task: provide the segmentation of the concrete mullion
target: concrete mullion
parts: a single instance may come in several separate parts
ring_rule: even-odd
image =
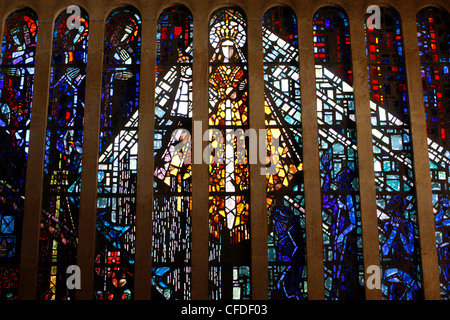
[[[319,161],[317,107],[316,100],[315,67],[312,28],[312,23],[313,9],[311,5],[304,4],[304,8],[298,8],[297,13],[299,33],[300,78],[301,88],[302,112],[303,156],[306,223],[306,242],[308,295],[308,299],[313,300],[324,300],[324,269],[323,254],[322,221],[321,183]]]
[[[153,229],[152,220],[153,198],[153,171],[154,166],[153,155],[154,128],[155,122],[154,108],[155,90],[156,50],[156,26],[157,20],[155,7],[148,5],[148,8],[140,10],[143,15],[142,21],[141,66],[140,74],[139,125],[138,139],[139,143],[138,154],[137,201],[136,224],[136,251],[135,256],[136,260],[135,273],[135,299],[151,299],[152,243],[152,233]]]
[[[266,202],[266,177],[260,170],[264,165],[259,162],[256,164],[250,164],[250,190],[251,244],[252,262],[251,271],[252,299],[261,300],[268,298],[268,253],[267,242],[268,232]],[[247,31],[248,29],[248,47],[252,49],[248,51],[249,83],[249,122],[251,130],[257,131],[259,141],[265,137],[260,135],[260,129],[265,129],[264,86],[263,63],[262,32],[262,13],[258,10],[253,10],[248,12]],[[250,152],[256,152],[255,145],[261,146],[255,141],[250,143]],[[257,8],[256,2],[253,7]]]
[[[208,264],[209,250],[208,238],[209,234],[209,195],[208,187],[209,181],[208,164],[204,163],[202,157],[202,151],[207,144],[194,137],[202,137],[203,133],[202,131],[208,129],[208,63],[209,59],[208,46],[208,16],[209,8],[206,3],[196,3],[196,6],[193,10],[193,35],[194,39],[193,50],[193,114],[192,149],[193,153],[192,176],[192,241],[191,270],[191,287],[193,300],[204,300],[208,299],[208,282],[209,268]],[[198,121],[202,125],[201,129],[194,124]]]
[[[351,9],[349,13],[352,54],[354,96],[357,137],[359,178],[363,251],[364,271],[370,266],[375,266],[380,267],[380,257],[378,235],[378,224],[376,200],[375,185],[375,178],[373,160],[373,148],[370,103],[370,96],[368,82],[366,48],[364,25],[365,7],[358,6]],[[367,300],[380,300],[382,296],[381,289],[374,288],[370,290],[368,286],[365,286],[365,294]],[[371,274],[365,273],[365,283],[367,283],[368,278]]]
[[[93,299],[94,287],[94,269],[96,226],[97,200],[97,178],[99,143],[99,131],[103,62],[104,36],[104,28],[105,24],[103,11],[99,7],[97,10],[93,9],[89,12],[90,22],[90,28],[86,83],[83,152],[83,167],[81,177],[80,211],[78,235],[79,241],[77,257],[77,263],[81,271],[81,289],[77,291],[76,299],[81,300],[89,300]]]

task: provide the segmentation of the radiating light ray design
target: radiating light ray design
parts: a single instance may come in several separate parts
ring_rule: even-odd
[[[379,130],[373,129],[374,146],[385,152],[392,161],[397,161],[403,163],[404,165],[412,170],[412,164],[411,159],[406,157],[402,154],[394,153],[390,144],[390,140],[387,140]],[[390,124],[402,127],[403,134],[409,134],[409,129],[405,128],[405,123],[399,119],[394,115],[387,111],[385,107],[370,101],[370,106],[372,111],[383,115],[380,118]],[[357,148],[351,140],[333,130],[324,131],[319,129],[319,134],[324,138],[341,141],[345,145],[347,145],[357,152]],[[377,188],[382,188],[390,192],[397,191],[395,187],[385,181],[382,177],[376,176],[375,178]],[[401,180],[412,188],[414,185],[414,181],[409,177],[405,175],[401,175],[398,179],[393,180],[393,184]],[[382,207],[378,207],[377,212],[378,218],[383,221],[388,221],[390,217]],[[375,172],[379,172],[383,170],[379,160],[374,159],[374,166]],[[318,97],[324,96],[319,90],[316,93]],[[390,273],[400,269],[390,268]],[[354,117],[349,117],[350,120],[355,121]],[[324,69],[324,73],[333,74],[328,70],[326,73]],[[316,65],[316,69],[324,67]],[[352,87],[348,84],[344,85],[350,88]],[[393,275],[391,279],[397,279]]]
[[[411,159],[402,154],[392,152],[392,147],[390,143],[379,130],[373,129],[374,146],[385,152],[391,160],[400,162],[410,169],[412,170],[412,164]],[[372,112],[382,114],[381,119],[383,119],[390,124],[399,126],[403,128],[402,131],[405,135],[409,134],[409,129],[405,128],[405,123],[386,110],[386,108],[371,101],[370,105]],[[375,178],[377,188],[384,189],[391,192],[397,191],[396,185],[398,181],[401,181],[412,188],[414,187],[414,181],[408,175],[400,175],[398,179],[386,182],[382,177],[376,176]],[[324,131],[319,129],[319,134],[324,138],[331,139],[334,141],[341,141],[357,152],[357,148],[351,140],[333,130]],[[386,221],[390,219],[390,217],[382,207],[378,207],[377,212],[378,218],[382,221]],[[375,172],[381,172],[383,169],[380,161],[374,158],[374,168]],[[317,92],[317,96],[324,96],[318,90]],[[316,66],[316,68],[323,68],[320,66]],[[352,116],[350,120],[355,121]],[[390,271],[396,270],[391,268]]]
[[[386,161],[395,161],[400,163],[409,170],[408,174],[401,174],[394,177],[388,175],[387,179],[380,175],[376,175],[376,185],[378,190],[384,189],[388,192],[395,192],[399,190],[399,185],[401,182],[406,190],[410,190],[414,188],[414,181],[411,175],[412,169],[412,159],[403,153],[395,152],[404,143],[409,143],[409,139],[410,131],[407,123],[391,112],[384,106],[373,101],[369,101],[373,116],[372,123],[376,127],[377,120],[388,126],[397,126],[397,134],[392,136],[390,139],[386,136],[383,129],[373,128],[373,134],[374,148],[375,152],[384,152],[385,155],[383,159],[374,158],[374,166],[375,172],[382,172]],[[398,295],[396,298],[404,298],[409,299],[413,298],[420,286],[420,280],[415,279],[409,274],[405,272],[400,268],[386,268],[384,275],[387,284],[382,291],[387,295],[389,283],[396,283],[405,284],[406,289],[403,295]],[[430,153],[437,163],[441,162],[448,163],[448,158],[444,154],[450,154],[448,150],[429,139],[428,141]],[[341,141],[343,145],[346,145],[353,150],[357,151],[356,145],[346,137],[332,130],[324,131],[320,130],[319,135],[332,141]],[[405,249],[409,254],[413,254],[417,247],[411,244],[417,242],[417,233],[411,230],[415,227],[410,224],[407,227],[407,235]],[[393,232],[390,235],[386,234],[386,242],[380,246],[380,253],[384,255],[390,253],[395,255],[395,251],[389,251],[389,246],[393,245],[393,240],[402,234],[398,232]],[[381,223],[387,223],[392,218],[387,212],[391,209],[382,202],[378,202],[378,216]],[[335,75],[333,71],[325,69],[320,71],[321,77],[325,74],[329,75],[330,82],[337,82],[332,85],[338,85],[341,81],[339,76]],[[332,99],[328,99],[325,93],[318,90],[316,95],[321,99],[325,99],[334,108],[339,111],[339,106]],[[412,210],[414,203],[414,199],[412,195],[405,198],[405,209]],[[352,92],[353,90],[350,84],[343,82],[342,86],[346,87],[345,91]],[[264,39],[268,39],[272,36],[265,31]],[[355,121],[354,115],[350,114],[348,120]],[[412,275],[417,276],[421,271],[415,270]],[[319,120],[319,125],[323,124],[323,120]],[[403,142],[397,137],[402,136]],[[436,163],[435,168],[440,166]],[[391,299],[396,297],[390,296]]]
[[[387,152],[387,158],[391,158],[394,161],[399,161],[407,168],[412,169],[412,163],[410,158],[400,153],[392,152],[392,145],[390,139],[389,142],[379,129],[374,129],[373,134],[375,147]],[[403,135],[409,135],[409,129],[405,127],[405,123],[395,115],[387,111],[383,106],[371,101],[370,106],[373,113],[378,114],[385,124],[399,126]],[[386,188],[387,191],[396,191],[396,181],[400,181],[411,188],[413,187],[413,181],[409,175],[401,174],[395,182],[388,181],[377,175],[376,180],[377,188]],[[321,130],[319,133],[322,137],[330,139],[333,141],[339,141],[353,150],[357,151],[356,145],[351,140],[337,132],[332,130],[326,131]],[[385,274],[387,281],[392,282],[399,282],[411,279],[409,275],[397,268],[387,268]],[[322,75],[328,73],[330,80],[339,82],[340,77],[335,76],[332,71],[325,69],[322,70]],[[388,216],[382,206],[378,208],[378,213],[380,220],[387,220]],[[346,91],[353,91],[350,84],[344,82],[342,85],[346,87]],[[326,95],[318,89],[317,94],[318,98],[325,98]],[[416,291],[417,283],[413,281],[410,286]],[[374,164],[376,170],[381,169],[377,163],[376,158]],[[333,99],[328,99],[327,102],[336,107],[336,103],[332,103]],[[410,208],[412,199],[407,198],[408,203],[407,208]],[[350,114],[349,120],[355,122],[354,116]],[[380,246],[380,251],[388,249],[387,247]],[[268,39],[271,35],[263,36],[264,39]],[[387,244],[392,244],[388,237]],[[273,108],[269,103],[266,107]],[[319,124],[324,120],[319,120]],[[407,298],[412,296],[407,294]],[[319,68],[320,66],[315,66]]]

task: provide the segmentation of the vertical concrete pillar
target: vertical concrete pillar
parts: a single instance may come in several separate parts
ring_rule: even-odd
[[[315,81],[315,66],[313,45],[312,24],[312,19],[314,11],[314,7],[312,3],[301,2],[295,9],[298,20],[298,24],[300,64],[300,77],[302,108],[303,153],[305,200],[306,224],[306,240],[308,295],[308,299],[313,300],[324,300],[324,268],[323,257],[321,185],[318,146],[318,130]]]
[[[141,51],[140,90],[139,102],[138,161],[137,194],[136,229],[135,278],[135,299],[151,299],[152,241],[153,177],[154,166],[153,155],[154,146],[153,143],[155,118],[154,113],[156,57],[156,27],[158,11],[158,7],[153,3],[146,2],[143,6],[138,8],[142,16]]]
[[[368,84],[366,45],[364,29],[365,13],[367,7],[362,4],[347,8],[350,22],[351,48],[352,46],[353,77],[355,112],[357,135],[360,196],[364,268],[365,271],[370,265],[380,266],[380,258],[378,236],[378,224],[376,200],[374,167],[373,162],[372,137],[371,115],[370,108],[370,96]],[[381,299],[381,289],[369,289],[366,285],[365,290],[367,300],[377,300]],[[365,284],[370,274],[365,273]]]
[[[97,174],[98,164],[100,109],[101,101],[103,59],[105,18],[107,14],[102,6],[93,3],[90,7],[85,9],[89,12],[90,23],[88,56],[86,82],[85,105],[84,131],[83,152],[83,164],[81,180],[80,213],[78,235],[79,243],[77,257],[77,263],[81,271],[81,289],[77,291],[76,298],[79,300],[89,300],[93,298],[94,286],[94,264],[97,203]]]
[[[268,298],[268,256],[267,239],[268,233],[266,199],[266,176],[259,171],[265,166],[258,161],[258,164],[250,164],[250,213],[251,221],[250,225],[251,245],[252,262],[251,269],[252,299],[262,300]],[[257,0],[248,1],[248,5],[251,10],[246,10],[247,18],[248,53],[249,107],[249,122],[250,128],[258,133],[258,139],[264,138],[259,135],[260,129],[265,129],[264,87],[263,64],[262,33],[262,19],[264,12],[262,12]],[[256,141],[250,145],[250,151],[257,151],[254,149]]]
[[[208,186],[209,180],[208,165],[202,161],[202,151],[207,144],[199,139],[203,136],[203,131],[208,128],[208,63],[209,59],[208,44],[209,43],[208,36],[209,34],[208,23],[210,8],[206,2],[200,1],[196,1],[192,7],[193,17],[193,47],[193,114],[192,149],[193,153],[192,176],[192,227],[191,286],[193,300],[204,300],[208,299],[208,289],[209,269],[208,264],[209,208]],[[195,125],[201,122],[201,127]]]

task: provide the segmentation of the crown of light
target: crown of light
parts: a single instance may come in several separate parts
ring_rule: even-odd
[[[216,32],[221,39],[235,39],[238,32],[238,27],[236,26],[232,26],[228,24],[224,24],[216,28]]]

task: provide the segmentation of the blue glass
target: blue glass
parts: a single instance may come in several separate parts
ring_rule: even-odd
[[[395,300],[410,299],[418,299],[422,298],[420,256],[419,252],[417,216],[414,175],[412,167],[412,162],[409,111],[405,64],[403,53],[403,41],[398,14],[395,10],[382,7],[381,12],[381,29],[370,29],[366,27],[366,37],[369,86],[371,98],[370,105],[372,120],[373,147],[379,236],[380,257],[382,276],[382,287],[383,299]]]
[[[271,8],[264,14],[262,25],[264,64],[265,102],[265,124],[268,135],[267,139],[268,145],[267,155],[271,157],[278,154],[279,160],[274,173],[266,174],[267,206],[268,215],[269,285],[269,299],[282,299],[303,300],[307,298],[306,237],[305,228],[304,194],[302,153],[301,96],[298,60],[299,62],[297,20],[292,9],[280,6]]]
[[[134,280],[137,174],[139,99],[140,49],[141,16],[133,6],[119,7],[109,14],[106,23],[105,33],[104,62],[102,86],[102,99],[100,117],[100,139],[98,165],[97,221],[96,228],[94,294],[97,299],[104,300],[128,300],[133,298]]]
[[[325,298],[330,300],[341,299],[364,299],[363,280],[363,266],[359,193],[358,160],[354,106],[354,98],[352,84],[352,71],[350,33],[347,16],[342,10],[331,7],[324,7],[316,12],[313,22],[313,35],[317,38],[313,45],[318,49],[315,54],[316,74],[317,111],[319,134],[319,147],[322,202],[322,220],[324,255]]]
[[[450,154],[449,150],[450,144],[450,126],[448,122],[448,114],[450,106],[450,82],[448,62],[450,58],[450,15],[443,10],[433,7],[425,7],[417,13],[416,19],[421,67],[421,72],[423,87],[423,95],[427,125],[430,166],[433,210],[435,214],[436,232],[438,258],[440,278],[441,298],[446,300],[450,299],[450,254],[449,250],[450,240],[450,217],[449,213],[450,195],[449,174]]]
[[[12,12],[6,19],[2,42],[0,69],[0,197],[0,300],[12,300],[17,298],[19,277],[20,254],[24,205],[26,176],[30,130],[30,124],[32,108],[35,54],[36,50],[38,21],[35,13],[29,7]]]

